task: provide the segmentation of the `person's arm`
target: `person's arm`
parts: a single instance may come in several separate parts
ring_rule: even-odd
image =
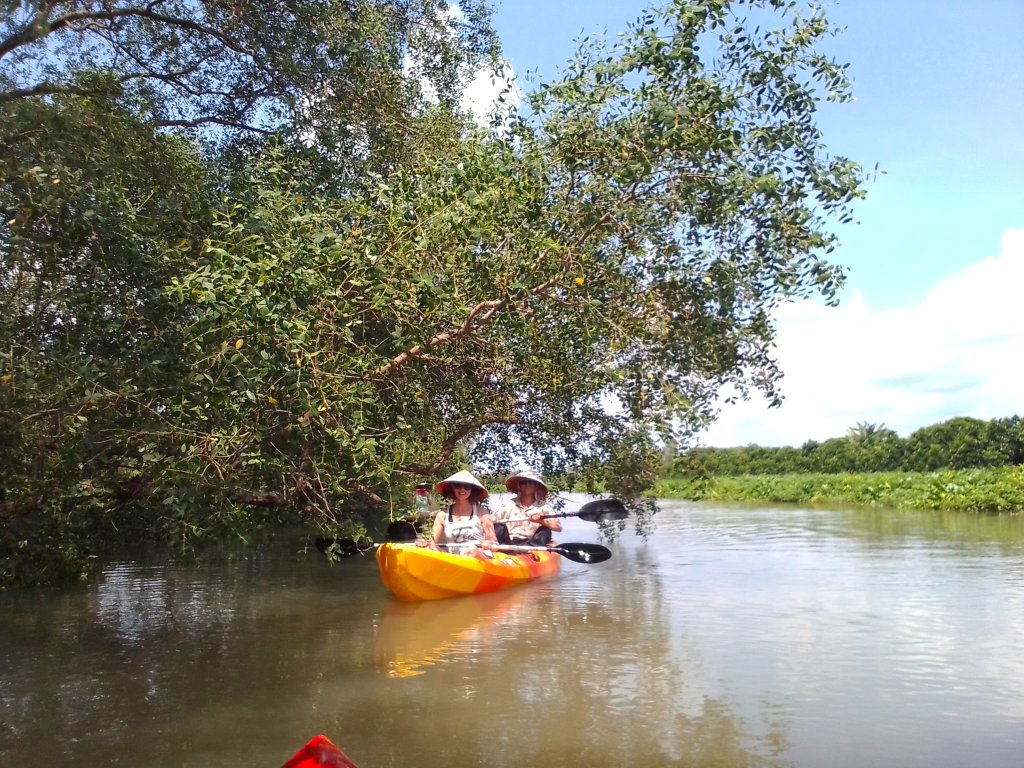
[[[497,538],[495,533],[493,520],[490,513],[486,512],[480,512],[480,520],[484,535],[485,540],[497,544]]]
[[[543,525],[544,525],[554,532],[560,532],[564,529],[560,518],[547,518],[541,521]],[[549,514],[549,512],[544,514]]]
[[[445,512],[442,510],[436,513],[432,527],[431,546],[436,549],[438,544],[441,543],[444,533]]]
[[[513,517],[511,510],[515,508],[514,502],[505,499],[491,515],[492,519],[492,522],[503,522]]]
[[[547,527],[554,532],[562,532],[562,527],[561,518],[553,517],[542,519],[542,516],[554,514],[550,506],[544,505],[535,513],[531,515],[531,521],[535,522]]]

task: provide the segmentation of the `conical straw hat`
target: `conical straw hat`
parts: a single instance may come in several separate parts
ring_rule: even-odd
[[[535,495],[538,501],[542,502],[546,500],[549,490],[543,478],[536,472],[526,469],[509,476],[505,483],[506,489],[513,493],[519,493],[519,481],[522,479],[531,480],[540,486]]]
[[[435,490],[442,496],[448,494],[449,483],[463,483],[473,486],[482,492],[478,500],[486,499],[489,495],[487,489],[468,471],[462,470],[437,483]]]

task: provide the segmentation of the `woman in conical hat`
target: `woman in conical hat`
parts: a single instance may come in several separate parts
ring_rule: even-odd
[[[437,483],[436,490],[450,504],[435,515],[431,539],[428,545],[435,549],[441,543],[449,544],[448,551],[460,550],[465,554],[487,557],[478,548],[486,542],[497,543],[492,519],[488,509],[481,504],[489,495],[488,491],[470,472],[463,470]]]
[[[551,533],[562,531],[562,524],[558,518],[543,518],[554,513],[546,503],[549,490],[547,484],[539,474],[531,470],[526,469],[509,476],[505,482],[506,489],[515,494],[513,498],[505,502],[494,515],[494,522],[505,524],[511,543],[519,544],[523,543],[545,545],[551,543]]]
[[[470,501],[481,502],[489,496],[487,489],[468,471],[462,470],[437,483],[435,488],[436,492],[446,499],[453,500],[454,497],[449,494],[453,486],[464,485],[471,486],[472,490]]]

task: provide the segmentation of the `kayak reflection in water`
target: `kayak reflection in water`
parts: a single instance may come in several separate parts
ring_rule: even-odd
[[[358,768],[354,762],[325,736],[317,735],[292,756],[281,768]]]
[[[492,518],[488,510],[482,503],[489,495],[487,490],[470,472],[462,470],[436,484],[436,492],[451,503],[435,515],[430,539],[417,541],[418,545],[437,549],[444,544],[446,550],[489,560],[493,555],[485,549],[488,543],[497,544]]]

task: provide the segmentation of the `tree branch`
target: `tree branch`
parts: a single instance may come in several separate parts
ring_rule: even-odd
[[[288,505],[288,499],[284,494],[274,491],[253,492],[245,489],[236,489],[233,493],[231,497],[233,501],[260,507],[271,508],[282,507]]]
[[[42,502],[38,499],[30,499],[25,501],[0,501],[0,515],[9,519],[13,519],[37,511],[43,507]]]
[[[205,125],[219,125],[269,136],[273,136],[277,133],[275,129],[261,128],[245,123],[212,116],[204,116],[191,119],[170,119],[154,120],[153,125],[160,127],[174,127],[193,128]]]
[[[496,313],[508,303],[508,299],[496,299],[478,303],[469,313],[460,328],[454,331],[438,333],[422,344],[414,346],[396,356],[386,364],[375,369],[374,375],[385,376],[410,361],[422,357],[432,348],[467,336],[491,319]],[[547,299],[554,298],[545,292],[554,285],[554,281],[547,281],[531,289],[530,294]]]
[[[57,18],[46,26],[45,31],[33,38],[40,39],[49,34],[71,27],[78,22],[111,21],[119,18],[136,17],[197,33],[214,39],[229,49],[241,55],[254,59],[255,55],[230,37],[215,29],[190,19],[175,17],[155,12],[148,8],[127,8],[102,12],[84,11],[69,13]],[[0,57],[4,49],[0,48]]]
[[[11,36],[0,42],[0,59],[19,47],[32,43],[49,33],[48,17],[56,3],[45,2],[40,4],[39,9],[30,23],[26,24],[19,33]]]
[[[505,424],[509,425],[520,423],[519,416],[500,416],[493,414],[486,414],[465,423],[446,438],[442,444],[441,449],[434,461],[428,464],[418,464],[408,465],[399,471],[409,474],[421,476],[433,474],[445,464],[465,438],[485,426],[496,424]]]
[[[421,357],[431,348],[467,336],[478,327],[489,320],[495,313],[508,302],[504,299],[480,302],[471,310],[460,328],[454,331],[438,333],[422,344],[413,347],[399,354],[386,364],[375,370],[373,375],[382,376],[387,375],[411,360]]]

